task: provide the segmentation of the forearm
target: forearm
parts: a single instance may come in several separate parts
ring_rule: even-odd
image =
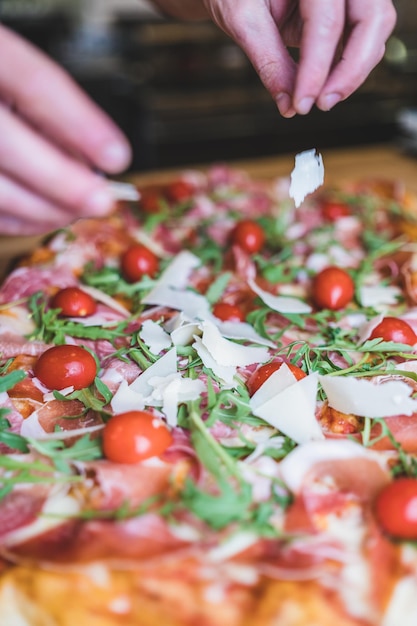
[[[186,20],[200,20],[208,18],[208,13],[205,7],[205,4],[203,0],[152,0],[152,3],[162,12],[167,15]]]

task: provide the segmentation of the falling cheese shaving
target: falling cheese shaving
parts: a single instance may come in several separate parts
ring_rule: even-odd
[[[297,209],[308,194],[312,193],[323,184],[324,178],[324,169],[322,156],[316,153],[315,149],[311,149],[297,154],[295,158],[295,167],[291,174],[291,180],[289,192],[290,197],[294,199]]]

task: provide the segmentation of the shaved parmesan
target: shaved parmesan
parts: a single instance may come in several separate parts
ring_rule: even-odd
[[[97,288],[83,284],[82,290],[92,296],[97,301],[102,303],[126,317],[130,317],[130,311],[121,304],[115,299]]]
[[[143,322],[139,335],[140,337],[149,348],[152,353],[156,355],[161,353],[165,349],[171,347],[172,343],[170,337],[159,324],[152,320],[147,320]]]
[[[280,369],[273,373],[249,401],[253,413],[273,426],[281,432],[300,444],[315,439],[323,439],[323,434],[315,415],[318,380],[317,374],[313,373],[298,381],[289,377],[288,372],[289,368],[282,365]],[[261,388],[268,384],[267,393]],[[276,393],[271,391],[276,384]]]
[[[417,607],[416,584],[415,575],[409,575],[400,579],[396,584],[385,614],[380,626],[398,626],[400,615],[401,617],[401,626],[414,626],[417,622]]]
[[[162,285],[173,287],[180,289],[187,287],[189,278],[193,270],[197,268],[201,263],[200,259],[195,255],[188,251],[183,251],[174,257],[174,258],[167,268],[166,268],[157,281],[157,285],[161,286]]]
[[[401,294],[401,290],[396,286],[383,286],[379,285],[369,286],[364,285],[359,288],[359,300],[363,307],[378,307],[382,305],[393,305],[397,303],[398,298]]]
[[[380,463],[380,456],[374,451],[370,450],[351,440],[345,439],[341,440],[329,439],[321,441],[310,441],[296,448],[285,457],[280,463],[279,469],[282,478],[284,482],[293,493],[298,494],[304,482],[305,477],[316,464],[321,462],[347,460],[361,457],[365,457]]]
[[[221,380],[226,387],[233,387],[235,383],[234,379],[236,372],[236,366],[225,366],[218,363],[213,357],[210,352],[203,343],[202,339],[196,335],[193,346],[203,363],[205,367],[211,370],[215,376]]]
[[[327,396],[329,405],[339,411],[348,414],[352,414],[364,417],[379,418],[402,415],[411,415],[417,411],[417,400],[411,399],[412,388],[404,382],[396,380],[387,381],[381,384],[376,384],[371,381],[349,377],[320,376],[320,382]]]
[[[321,154],[316,153],[315,149],[311,149],[297,154],[295,158],[295,167],[291,174],[291,182],[289,192],[290,197],[294,199],[296,207],[299,207],[307,195],[313,192],[324,183],[324,168]]]
[[[28,314],[27,308],[20,306],[14,306],[12,307],[2,308],[0,312],[0,334],[7,332],[19,335],[31,334],[35,327],[35,325],[32,319]]]
[[[283,313],[305,314],[311,312],[311,307],[300,299],[289,296],[276,296],[260,288],[253,279],[249,279],[248,282],[249,287],[258,295],[265,304],[275,311]]]
[[[256,363],[263,363],[269,359],[269,353],[266,347],[255,347],[242,345],[222,337],[219,329],[212,323],[207,321],[202,324],[202,342],[215,360],[222,366],[231,366],[242,367]]]
[[[142,299],[142,304],[148,304],[169,307],[183,312],[183,314],[188,320],[203,319],[209,315],[210,309],[209,303],[205,297],[190,290],[179,290],[166,285],[158,285]]]

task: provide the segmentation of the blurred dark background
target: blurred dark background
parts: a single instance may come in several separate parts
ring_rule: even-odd
[[[282,118],[245,56],[235,44],[211,23],[182,23],[163,19],[140,0],[0,0],[0,20],[39,46],[64,66],[87,91],[122,127],[132,142],[134,153],[133,170],[143,170],[258,157],[298,151],[314,146],[320,149],[401,140],[398,115],[417,106],[417,0],[397,0],[398,22],[394,33],[388,43],[385,58],[359,90],[345,102],[326,114],[314,109],[307,117],[298,116],[290,120]]]

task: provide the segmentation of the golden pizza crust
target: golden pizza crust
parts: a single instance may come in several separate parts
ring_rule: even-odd
[[[16,567],[8,570],[0,580],[0,624],[11,626],[122,626],[218,626],[223,623],[229,626],[337,626],[358,626],[359,621],[348,617],[320,585],[314,582],[297,582],[265,581],[255,586],[234,585],[223,590],[219,580],[213,580],[208,584],[188,579],[186,563],[181,576],[181,567],[177,565],[176,572],[170,568],[153,571],[111,571],[103,565],[96,564],[85,568],[83,573],[74,571],[57,572],[25,567]]]

